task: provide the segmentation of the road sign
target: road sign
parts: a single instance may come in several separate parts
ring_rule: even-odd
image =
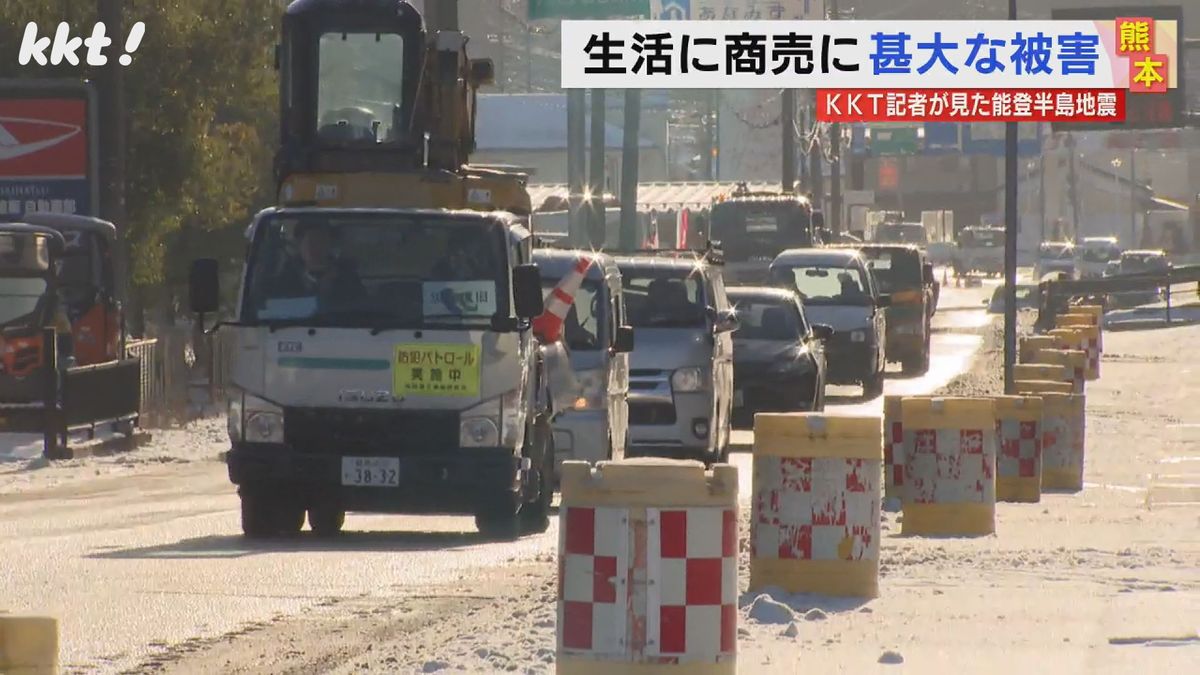
[[[606,19],[620,17],[648,17],[650,12],[650,0],[529,0],[529,16],[530,20],[551,19]]]
[[[923,154],[931,154],[935,155],[944,154],[956,154],[962,151],[960,136],[961,125],[957,123],[937,122],[924,123],[924,143]]]
[[[998,157],[1005,157],[1005,122],[964,124],[962,130],[962,153],[970,155],[990,155]],[[1042,148],[1041,124],[1035,123],[1018,123],[1018,156],[1039,156]]]
[[[913,126],[898,126],[870,125],[871,137],[870,144],[871,154],[875,156],[902,155],[915,155],[919,153],[920,147],[919,127]]]
[[[1176,81],[1179,85],[1160,94],[1147,94],[1129,93],[1126,98],[1126,121],[1113,123],[1053,123],[1052,128],[1054,132],[1063,131],[1154,129],[1182,127],[1186,125],[1186,91],[1182,84],[1187,82],[1187,61],[1182,44],[1185,35],[1182,6],[1176,5],[1143,6],[1131,5],[1122,7],[1101,7],[1070,9],[1053,9],[1050,17],[1055,20],[1110,20],[1126,17],[1143,17],[1161,21],[1175,21],[1175,44],[1171,46],[1172,58],[1176,65]],[[1155,46],[1158,51],[1166,51],[1165,46]]]
[[[0,220],[15,220],[27,212],[54,212],[94,216],[98,203],[97,138],[95,132],[94,91],[90,85],[76,81],[0,80]]]

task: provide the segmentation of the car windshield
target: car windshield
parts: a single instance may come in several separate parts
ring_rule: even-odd
[[[398,141],[406,126],[402,117],[404,106],[403,69],[404,39],[399,34],[355,33],[329,32],[320,37],[320,70],[317,113],[318,135],[322,141],[334,143],[378,143]]]
[[[906,251],[873,250],[867,249],[862,252],[874,274],[881,293],[891,293],[896,290],[918,288],[923,285],[923,276],[919,256],[914,252]]]
[[[727,261],[742,261],[755,257],[771,258],[784,248],[812,247],[811,218],[806,207],[799,203],[791,202],[743,202],[733,201],[715,204],[711,214],[711,238],[720,242]]]
[[[1039,250],[1039,255],[1042,259],[1055,260],[1067,259],[1071,257],[1072,253],[1070,246],[1062,244],[1043,244]]]
[[[572,350],[591,351],[600,350],[604,342],[606,319],[605,305],[600,281],[586,279],[575,294],[574,299],[564,323],[563,332],[568,349]],[[543,277],[543,289],[547,298],[560,280]]]
[[[772,272],[777,280],[794,285],[805,304],[818,305],[871,305],[872,299],[866,270],[853,265],[839,266],[803,263],[798,265],[781,267]]]
[[[33,325],[37,317],[36,313],[47,289],[47,280],[36,277],[0,277],[0,326],[11,326],[15,325],[28,326]]]
[[[244,313],[247,321],[282,321],[353,327],[417,327],[429,323],[489,322],[494,315],[509,316],[502,237],[493,222],[470,219],[438,218],[407,214],[335,214],[273,215],[260,223],[251,256]]]
[[[707,304],[701,275],[685,269],[621,269],[627,314],[631,326],[635,328],[659,328],[704,327],[707,323],[706,310]]]
[[[772,298],[731,296],[730,300],[735,306],[740,326],[733,336],[735,341],[746,340],[795,341],[808,333],[801,315],[794,303]]]
[[[923,226],[918,224],[886,224],[877,230],[876,241],[884,243],[900,243],[923,244],[927,242],[926,232]]]

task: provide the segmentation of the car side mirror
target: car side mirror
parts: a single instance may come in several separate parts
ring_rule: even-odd
[[[713,330],[716,334],[736,331],[741,326],[735,311],[731,310],[722,310],[717,312]]]
[[[220,295],[219,284],[219,267],[217,259],[207,258],[192,261],[189,273],[189,305],[192,312],[198,314],[204,314],[216,312],[219,308]]]
[[[933,264],[931,263],[924,263],[923,268],[923,275],[924,283],[928,284],[932,284],[936,283]]]
[[[813,324],[811,328],[813,336],[822,341],[831,340],[835,332],[831,326],[823,324]]]
[[[879,308],[889,308],[892,304],[892,296],[889,294],[880,294],[878,298],[876,305]]]
[[[628,326],[618,326],[616,330],[613,348],[613,353],[629,353],[634,350],[635,340],[634,328]]]
[[[524,264],[514,268],[512,276],[513,284],[514,312],[519,319],[533,319],[539,316],[545,311],[542,291],[540,269],[534,264]]]

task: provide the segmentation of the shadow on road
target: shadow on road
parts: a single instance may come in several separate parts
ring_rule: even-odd
[[[155,546],[122,549],[92,553],[86,557],[93,559],[200,559],[237,558],[263,554],[329,552],[334,553],[357,552],[410,552],[461,548],[491,542],[476,532],[347,531],[333,537],[319,537],[306,530],[297,536],[252,540],[239,535],[217,535],[185,539],[175,543]]]

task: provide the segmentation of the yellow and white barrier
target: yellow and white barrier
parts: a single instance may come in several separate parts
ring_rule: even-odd
[[[1020,363],[1032,362],[1036,360],[1034,356],[1039,350],[1046,349],[1061,349],[1064,345],[1060,339],[1051,335],[1020,336],[1018,346],[1018,359]]]
[[[900,401],[903,397],[895,395],[884,396],[883,407],[883,418],[882,441],[883,445],[884,499],[900,498],[900,491],[904,481],[903,476],[904,457],[903,448],[903,427],[901,421]]]
[[[1068,350],[1081,350],[1087,353],[1087,366],[1085,370],[1085,376],[1088,381],[1099,379],[1100,375],[1100,366],[1101,350],[1099,342],[1100,329],[1095,326],[1077,326],[1070,328],[1060,328],[1052,330],[1048,333],[1061,339]]]
[[[1016,393],[1022,395],[1035,395],[1043,393],[1055,393],[1070,394],[1074,393],[1074,385],[1070,382],[1066,382],[1042,380],[1018,380],[1014,382],[1014,388]]]
[[[774,585],[790,592],[869,598],[878,596],[881,507],[880,499],[881,453],[881,431],[879,417],[828,416],[815,413],[771,414],[756,414],[751,532],[750,590],[758,590]]]
[[[905,433],[905,485],[902,491],[903,509],[903,535],[985,535],[995,532],[995,473],[997,440],[995,406],[992,399],[924,397],[905,397],[902,401],[902,422]]]
[[[1086,399],[1082,394],[1040,393],[1043,403],[1043,458],[1042,487],[1043,491],[1052,489],[1077,491],[1082,489],[1084,469],[1086,438]]]
[[[995,410],[997,419],[998,451],[996,478],[996,501],[1036,503],[1040,501],[1042,466],[1043,405],[1042,398],[1025,396],[995,396]]]
[[[0,615],[0,673],[7,675],[55,675],[59,668],[58,660],[59,648],[58,622],[55,618]]]
[[[1101,354],[1104,348],[1103,339],[1103,335],[1102,314],[1091,312],[1074,312],[1063,314],[1056,317],[1056,328],[1095,327],[1097,332],[1096,347]]]
[[[1087,379],[1087,365],[1088,359],[1086,351],[1071,349],[1041,349],[1033,357],[1034,363],[1059,365],[1066,367],[1070,373],[1070,380],[1074,386],[1074,393],[1083,394],[1085,390],[1085,386]]]
[[[563,462],[561,484],[557,672],[596,674],[613,672],[731,674],[736,673],[738,560],[737,469],[728,465],[717,465],[707,472],[701,463],[655,459],[636,459],[600,463],[593,469],[585,462]]]
[[[1073,383],[1072,374],[1065,365],[1050,363],[1020,363],[1014,365],[1014,379],[1020,381],[1036,380]]]

